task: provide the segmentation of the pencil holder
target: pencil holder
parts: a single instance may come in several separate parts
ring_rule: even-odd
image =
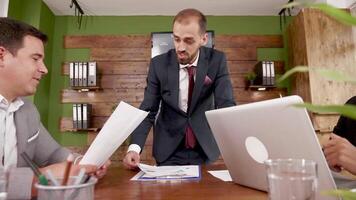
[[[43,185],[36,183],[35,186],[37,188],[38,192],[38,200],[94,200],[94,189],[96,182],[97,184],[97,179],[93,177],[91,177],[87,183],[75,185],[71,185],[77,177],[70,177],[68,186],[61,186]],[[59,182],[62,180],[58,178]]]

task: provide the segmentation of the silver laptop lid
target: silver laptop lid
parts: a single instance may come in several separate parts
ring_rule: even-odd
[[[206,112],[206,116],[225,163],[232,177],[233,181],[239,184],[261,190],[267,191],[267,184],[266,171],[262,161],[267,159],[284,158],[302,158],[316,161],[318,165],[318,194],[320,195],[320,191],[335,189],[336,187],[310,120],[306,110],[294,107],[293,104],[304,102],[299,96],[286,97],[237,106],[209,111]],[[325,196],[317,196],[317,199],[333,199],[335,198]]]

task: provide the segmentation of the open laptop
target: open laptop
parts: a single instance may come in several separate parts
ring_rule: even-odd
[[[286,158],[297,158],[317,161],[318,175],[318,186],[317,199],[338,199],[328,196],[321,195],[319,191],[324,191],[337,189],[319,143],[308,115],[306,109],[297,108],[292,105],[304,102],[299,96],[290,96],[287,97],[220,109],[205,112],[207,119],[220,150],[225,163],[234,182],[242,185],[261,190],[267,191],[268,187],[266,171],[263,161],[267,159]]]

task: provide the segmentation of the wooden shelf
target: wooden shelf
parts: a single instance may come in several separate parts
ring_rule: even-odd
[[[82,131],[87,132],[99,132],[100,129],[98,128],[90,128],[86,129],[62,129],[62,131],[74,132],[78,132]]]
[[[249,84],[248,89],[263,91],[265,90],[260,90],[258,89],[262,88],[266,88],[264,89],[266,90],[271,90],[277,88],[276,86],[270,85],[265,85],[267,86],[263,85],[250,85]]]
[[[85,87],[77,86],[73,86],[75,87],[70,87],[70,89],[79,91],[80,92],[96,91],[100,90],[101,88],[99,86]]]

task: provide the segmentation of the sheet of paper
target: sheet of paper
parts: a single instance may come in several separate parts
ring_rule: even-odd
[[[102,166],[110,157],[135,129],[144,119],[147,116],[148,112],[143,111],[136,108],[122,101],[111,115],[102,128],[80,162],[80,164],[91,164],[99,166]]]
[[[194,165],[172,166],[152,166],[140,163],[138,167],[142,170],[139,173],[134,176],[131,180],[144,180],[142,181],[151,180],[158,180],[177,179],[182,179],[180,180],[189,179],[200,179],[200,168],[198,165]]]
[[[228,170],[211,170],[213,171],[208,171],[208,173],[209,173],[215,177],[226,182],[228,181],[232,181],[232,179],[230,175]]]

